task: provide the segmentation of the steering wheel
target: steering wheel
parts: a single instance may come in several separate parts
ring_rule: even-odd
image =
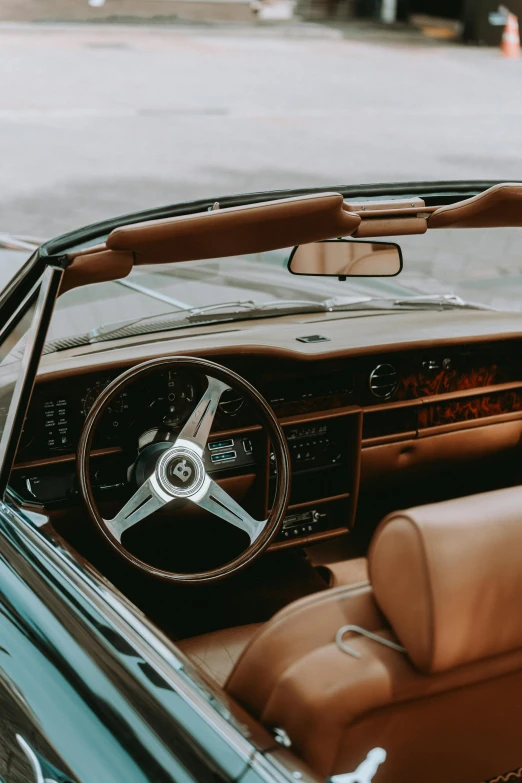
[[[228,576],[249,564],[265,550],[279,530],[287,508],[290,491],[290,476],[288,447],[281,428],[271,408],[257,390],[239,375],[220,365],[200,358],[166,357],[145,362],[124,372],[108,385],[97,398],[86,418],[79,443],[77,461],[80,491],[90,516],[108,541],[121,556],[141,570],[162,578],[182,583],[198,583],[207,582]],[[155,372],[171,369],[197,371],[206,377],[207,387],[173,444],[159,455],[152,472],[113,519],[103,519],[93,495],[89,468],[91,448],[96,429],[108,405],[129,385]],[[211,428],[222,394],[232,387],[241,393],[257,413],[262,426],[270,441],[276,468],[276,489],[273,503],[267,519],[257,521],[244,509],[215,481],[206,472],[203,458]],[[122,543],[122,536],[128,529],[176,499],[188,500],[242,530],[249,536],[250,544],[239,556],[222,566],[206,571],[189,574],[160,569],[136,557]]]

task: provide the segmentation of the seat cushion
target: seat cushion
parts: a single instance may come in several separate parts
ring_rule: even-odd
[[[243,651],[259,629],[263,627],[264,623],[255,623],[247,625],[225,629],[201,635],[177,642],[177,646],[190,658],[212,676],[220,685],[224,685]]]
[[[325,565],[320,565],[316,568],[331,588],[356,584],[369,581],[368,564],[368,559],[363,557],[353,559],[329,563]]]

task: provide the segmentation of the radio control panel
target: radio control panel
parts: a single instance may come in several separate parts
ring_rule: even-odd
[[[300,472],[319,469],[337,465],[342,461],[342,449],[338,440],[338,436],[334,431],[334,426],[329,423],[322,422],[286,428],[284,430],[288,445],[293,475]],[[274,473],[274,457],[272,453],[271,457],[272,469]]]
[[[311,509],[298,513],[290,514],[284,519],[280,536],[282,540],[305,535],[309,535],[317,531],[317,530],[328,516],[327,512],[315,509]]]

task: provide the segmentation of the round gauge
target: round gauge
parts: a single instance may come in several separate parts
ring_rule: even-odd
[[[219,407],[222,412],[230,416],[235,416],[242,409],[245,404],[245,400],[239,393],[232,389],[227,389],[221,396]]]
[[[170,428],[176,427],[186,420],[192,409],[197,398],[197,386],[191,377],[174,370],[170,370],[160,374],[154,385],[149,386],[145,392],[145,403],[147,414],[146,418],[148,424]]]
[[[26,417],[19,441],[18,448],[18,452],[22,451],[30,445],[34,438],[34,422],[29,421],[29,417]],[[7,418],[8,410],[9,406],[4,404],[0,403],[0,438],[3,432]]]
[[[100,432],[105,440],[114,440],[120,431],[129,427],[132,423],[130,404],[128,392],[124,390],[110,402],[105,409],[100,425]],[[86,417],[100,393],[105,389],[112,379],[100,379],[87,388],[81,401],[82,413],[84,417]]]

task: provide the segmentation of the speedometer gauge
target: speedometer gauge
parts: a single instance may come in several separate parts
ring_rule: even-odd
[[[191,411],[197,394],[196,383],[186,374],[181,374],[174,370],[171,370],[160,374],[154,385],[145,390],[145,405],[148,412],[147,423],[157,426],[163,426],[169,428],[176,427],[186,419]]]
[[[125,389],[109,403],[106,407],[100,423],[100,434],[106,440],[111,441],[115,439],[121,431],[128,428],[132,423],[131,411],[128,393]],[[95,401],[101,393],[113,379],[107,378],[98,380],[88,387],[87,387],[81,400],[82,412],[83,416],[86,417],[93,405]]]

